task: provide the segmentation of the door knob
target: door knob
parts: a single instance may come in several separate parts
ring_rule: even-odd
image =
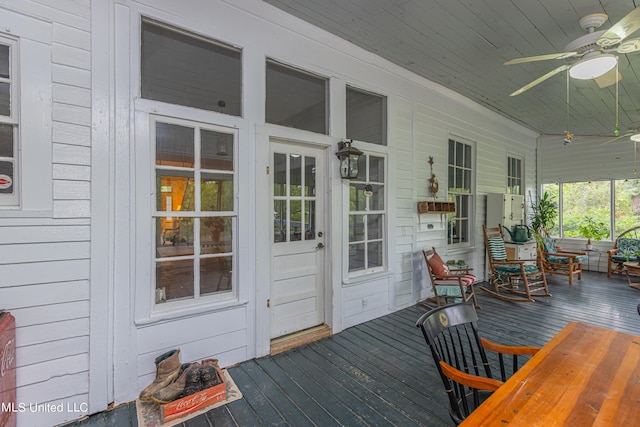
[[[324,244],[320,242],[316,247],[316,249],[320,249],[324,248]]]

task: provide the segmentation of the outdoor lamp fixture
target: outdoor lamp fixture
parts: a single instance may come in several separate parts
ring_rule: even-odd
[[[581,79],[592,79],[603,75],[615,67],[617,63],[617,56],[610,54],[597,54],[589,56],[585,55],[585,59],[578,62],[570,68],[569,73],[572,78]]]
[[[336,154],[340,161],[340,174],[343,179],[354,179],[358,177],[359,168],[358,163],[359,159],[363,152],[356,148],[351,146],[353,140],[346,140],[339,143],[338,146],[339,151]]]

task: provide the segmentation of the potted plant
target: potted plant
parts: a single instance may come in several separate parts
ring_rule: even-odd
[[[542,239],[544,237],[549,237],[549,230],[554,227],[558,216],[557,204],[553,200],[551,196],[545,191],[543,195],[537,203],[531,202],[531,208],[533,212],[533,216],[531,220],[530,227],[539,248],[545,248]]]
[[[591,251],[592,247],[591,239],[594,239],[595,241],[599,241],[606,237],[609,237],[610,233],[609,228],[606,223],[602,221],[598,221],[594,219],[591,215],[586,215],[582,220],[579,226],[579,231],[582,237],[587,238],[586,249]]]

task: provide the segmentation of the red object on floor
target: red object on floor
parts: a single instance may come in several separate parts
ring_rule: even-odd
[[[9,312],[1,312],[0,315],[0,426],[5,427],[15,427],[17,410],[16,399],[16,362],[15,357],[16,353],[15,330],[15,319]]]

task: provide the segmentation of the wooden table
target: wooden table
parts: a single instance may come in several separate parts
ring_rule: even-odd
[[[629,286],[636,289],[640,289],[640,283],[634,283],[631,279],[630,275],[640,276],[640,266],[637,261],[629,261],[622,263],[626,270],[624,270],[628,280]]]
[[[526,363],[463,422],[461,426],[581,426],[631,426],[640,424],[640,337],[578,322],[571,322]]]

